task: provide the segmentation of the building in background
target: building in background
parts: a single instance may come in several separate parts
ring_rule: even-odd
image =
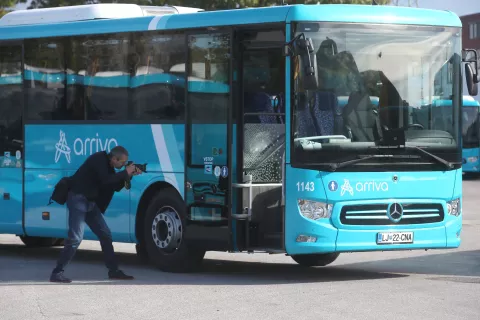
[[[466,15],[460,17],[463,25],[462,42],[464,48],[475,49],[480,53],[480,12],[477,13]]]

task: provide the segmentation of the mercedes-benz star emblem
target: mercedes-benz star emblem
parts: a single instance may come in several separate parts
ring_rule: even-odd
[[[389,219],[393,222],[399,222],[401,219],[403,215],[403,207],[398,203],[393,203],[391,204],[390,204],[387,211],[387,215]]]

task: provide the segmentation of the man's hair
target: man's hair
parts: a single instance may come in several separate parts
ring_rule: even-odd
[[[110,158],[110,159],[114,157],[119,158],[120,158],[123,156],[127,156],[127,158],[129,154],[125,147],[119,146],[117,146],[112,149],[111,150],[109,154]]]

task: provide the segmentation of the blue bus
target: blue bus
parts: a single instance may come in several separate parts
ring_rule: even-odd
[[[464,94],[462,101],[462,146],[463,164],[462,169],[464,174],[475,176],[480,170],[479,164],[480,146],[478,120],[480,108],[480,103],[470,96]],[[452,121],[451,106],[452,108],[452,100],[437,99],[433,101],[430,116],[430,121],[435,122],[438,128],[443,128],[448,127]]]
[[[165,271],[184,272],[196,270],[207,251],[284,253],[302,266],[326,266],[344,252],[458,248],[461,242],[462,220],[462,147],[461,143],[462,61],[466,63],[465,74],[470,94],[477,90],[477,68],[461,57],[461,20],[451,12],[387,6],[351,5],[294,5],[207,12],[199,9],[179,7],[145,7],[127,4],[99,4],[12,12],[0,20],[0,233],[17,235],[28,246],[57,246],[67,236],[68,210],[58,203],[48,204],[54,185],[63,177],[72,175],[90,154],[122,145],[129,150],[131,160],[147,166],[145,174],[134,178],[131,189],[118,192],[105,214],[114,242],[135,243],[138,256]],[[435,99],[451,100],[450,122],[441,126],[431,117]],[[95,235],[86,227],[85,239],[96,240]]]
[[[463,156],[463,173],[470,175],[477,175],[480,171],[480,165],[479,161],[480,153],[480,132],[479,121],[480,103],[470,96],[464,96],[462,110],[462,134]]]

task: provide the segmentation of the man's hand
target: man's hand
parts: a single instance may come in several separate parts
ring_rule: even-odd
[[[133,164],[130,165],[126,167],[127,172],[130,177],[138,175],[142,173],[143,173],[140,169]]]
[[[126,165],[126,169],[127,173],[130,177],[135,174],[136,171],[138,170],[134,164],[132,164],[127,166]]]
[[[135,167],[135,170],[133,174],[135,176],[143,173],[139,168]]]

